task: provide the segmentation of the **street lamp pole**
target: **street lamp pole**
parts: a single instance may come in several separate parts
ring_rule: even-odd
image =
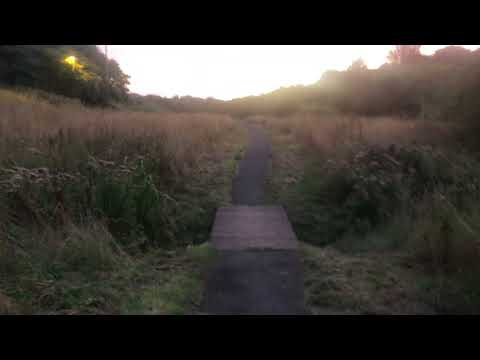
[[[107,82],[108,80],[108,47],[109,46],[105,45],[105,78]]]
[[[108,48],[106,44],[105,46],[105,84],[104,89],[106,98],[108,98],[109,92],[109,83],[108,78],[109,80],[108,71]]]

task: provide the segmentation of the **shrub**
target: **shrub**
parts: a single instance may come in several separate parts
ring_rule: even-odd
[[[410,209],[427,194],[439,192],[460,207],[469,199],[480,194],[479,172],[480,167],[474,159],[467,161],[463,155],[451,156],[427,146],[411,146],[385,148],[365,146],[350,156],[319,163],[315,162],[309,165],[301,185],[303,197],[314,207],[311,222],[318,229],[323,229],[321,236],[314,236],[324,242],[331,242],[337,240],[346,233],[355,233],[363,235],[388,222],[402,209]],[[314,214],[322,211],[325,215],[321,218]]]

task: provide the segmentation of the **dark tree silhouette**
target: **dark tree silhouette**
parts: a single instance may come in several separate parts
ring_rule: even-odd
[[[404,64],[415,63],[419,61],[422,57],[420,50],[422,45],[396,45],[394,49],[390,51],[387,57],[388,61],[392,63],[399,64]]]
[[[432,56],[432,60],[444,63],[459,64],[468,62],[470,60],[472,52],[469,50],[461,46],[450,46],[437,50]]]
[[[96,105],[103,105],[115,102],[122,102],[128,99],[128,75],[124,74],[115,60],[109,60],[109,75],[107,80],[105,74],[105,55],[94,45],[2,45],[0,49],[0,84],[12,87],[25,87],[38,89],[72,98],[78,98],[84,103]],[[68,57],[75,58],[75,67],[65,61]]]
[[[361,58],[358,59],[352,62],[353,63],[349,66],[348,71],[357,71],[355,72],[366,70],[368,69],[363,59]]]

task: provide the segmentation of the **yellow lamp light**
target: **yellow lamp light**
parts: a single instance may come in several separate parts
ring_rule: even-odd
[[[68,56],[64,61],[72,66],[73,70],[74,69],[77,61],[76,57],[72,55],[73,56]]]

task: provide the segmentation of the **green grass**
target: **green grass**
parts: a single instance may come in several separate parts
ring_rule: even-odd
[[[203,293],[203,286],[207,269],[215,255],[214,251],[208,243],[202,245],[194,246],[174,255],[162,265],[160,269],[150,262],[147,262],[147,268],[141,272],[145,274],[147,269],[151,270],[151,275],[148,281],[145,281],[139,289],[134,291],[122,307],[122,313],[127,314],[165,314],[180,315],[198,313]]]
[[[400,253],[379,253],[371,251],[367,253],[345,253],[330,246],[318,247],[302,243],[301,248],[305,286],[305,295],[307,305],[313,314],[349,314],[353,315],[370,314],[434,314],[438,312],[438,308],[431,300],[432,294],[417,286],[420,271],[417,265],[413,265],[406,256]]]
[[[198,313],[202,294],[206,270],[214,256],[214,252],[208,243],[174,251],[164,251],[160,250],[143,255],[130,258],[114,270],[106,271],[94,271],[91,266],[80,269],[57,269],[57,272],[42,276],[18,278],[18,283],[11,287],[4,286],[10,301],[17,305],[16,313],[31,314],[189,314]],[[7,306],[0,301],[0,313],[7,313]]]

